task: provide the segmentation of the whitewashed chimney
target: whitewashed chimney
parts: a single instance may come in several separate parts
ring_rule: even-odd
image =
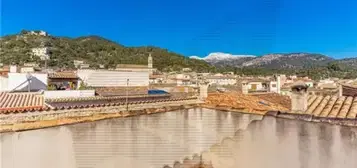
[[[249,92],[248,86],[248,82],[244,81],[241,82],[242,86],[241,85],[242,89],[242,93],[244,94],[248,94]]]
[[[17,66],[15,65],[11,65],[10,68],[10,73],[17,73]]]
[[[292,89],[291,94],[291,111],[294,113],[303,113],[307,110],[308,106],[308,90],[307,92],[308,86],[303,82],[298,82],[294,84],[291,89]]]
[[[343,95],[343,88],[342,84],[339,84],[339,97],[342,97]]]

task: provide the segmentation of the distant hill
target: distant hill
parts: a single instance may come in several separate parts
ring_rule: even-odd
[[[240,55],[234,55],[223,53],[211,53],[206,57],[202,58],[195,56],[189,57],[192,59],[196,59],[203,60],[217,67],[218,71],[233,71],[238,74],[251,75],[261,75],[286,74],[293,74],[303,76],[308,76],[314,79],[319,79],[331,77],[346,78],[350,79],[353,78],[357,78],[357,58],[340,59],[338,60],[332,58],[321,54],[305,53],[272,54],[262,55],[264,56]]]
[[[305,53],[299,53],[277,54],[269,54],[257,57],[258,56],[253,56],[249,55],[247,56],[243,55],[233,56],[235,55],[226,56],[230,54],[221,53],[217,54],[218,53],[213,53],[216,57],[212,58],[211,54],[204,58],[192,57],[190,58],[204,60],[209,63],[218,67],[228,66],[237,67],[253,67],[258,68],[279,69],[298,68],[298,69],[315,67],[320,66],[325,66],[331,62],[337,62],[344,66],[351,66],[356,65],[357,58],[346,59],[340,60],[336,60],[330,57],[321,54]]]
[[[18,34],[1,37],[0,42],[0,62],[4,64],[22,64],[26,62],[36,62],[43,65],[45,61],[42,61],[37,57],[32,56],[31,48],[34,48],[44,46],[48,47],[50,52],[50,59],[48,62],[48,66],[56,68],[74,68],[73,60],[82,60],[89,64],[93,68],[97,67],[101,64],[107,67],[114,67],[118,64],[147,64],[147,59],[150,51],[152,53],[154,68],[164,71],[176,71],[187,67],[199,72],[207,72],[215,69],[215,67],[202,60],[189,59],[188,57],[157,47],[152,46],[132,47],[128,47],[98,36],[85,36],[77,38],[60,37],[52,36],[45,36],[36,34],[32,34],[28,31],[25,30]]]
[[[28,62],[36,62],[43,66],[44,62],[32,54],[31,49],[43,46],[48,47],[50,54],[50,59],[47,66],[54,68],[74,68],[73,60],[82,60],[89,64],[93,68],[98,68],[100,64],[108,68],[113,68],[118,64],[147,64],[148,52],[152,53],[154,67],[162,71],[178,71],[184,68],[190,68],[195,71],[200,72],[218,72],[233,71],[238,74],[253,75],[269,75],[277,73],[298,74],[311,76],[317,79],[325,77],[357,78],[357,58],[353,58],[336,60],[321,54],[303,53],[275,54],[269,54],[261,56],[245,55],[234,55],[218,52],[209,54],[206,58],[201,58],[196,56],[188,57],[157,47],[152,46],[130,47],[125,46],[99,36],[86,36],[75,38],[53,36],[39,31],[30,32],[24,30],[17,34],[4,36],[0,38],[0,63],[7,64],[22,64]]]
[[[342,68],[348,68],[357,69],[357,57],[355,58],[349,58],[338,60],[335,61],[342,66],[344,67]]]

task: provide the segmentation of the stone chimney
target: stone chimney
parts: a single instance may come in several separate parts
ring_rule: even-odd
[[[303,113],[307,110],[308,106],[308,93],[307,91],[308,87],[305,83],[300,81],[301,82],[297,82],[292,86],[291,97],[291,111],[294,113]]]
[[[17,73],[17,66],[15,65],[11,65],[10,68],[10,73]]]
[[[199,96],[200,100],[204,100],[203,101],[208,97],[208,89],[209,85],[207,84],[202,84],[198,87],[200,88],[199,92]]]
[[[242,89],[242,93],[244,94],[248,94],[249,93],[248,89],[249,91],[248,86],[248,82],[244,81],[241,82],[242,86],[241,85]]]

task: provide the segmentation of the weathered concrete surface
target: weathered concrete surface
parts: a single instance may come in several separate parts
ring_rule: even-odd
[[[357,129],[332,125],[311,123],[295,120],[291,120],[277,119],[273,117],[265,117],[264,120],[251,123],[246,130],[240,130],[236,132],[234,137],[224,139],[221,143],[212,145],[209,150],[202,153],[202,157],[205,163],[212,163],[214,168],[235,168],[239,167],[260,168],[301,168],[299,167],[310,168],[324,167],[333,168],[341,167],[348,168],[354,168],[357,164],[357,160],[354,159],[357,157]]]
[[[180,111],[150,115],[146,115],[65,126],[47,129],[2,134],[1,141],[1,154],[6,157],[2,157],[2,168],[85,168],[116,168],[120,167],[141,168],[161,168],[165,165],[172,167],[185,167],[192,162],[198,162],[197,155],[203,151],[202,158],[205,163],[212,163],[214,168],[235,168],[240,167],[263,168],[320,168],[354,168],[357,163],[357,129],[349,127],[342,127],[334,125],[304,122],[296,120],[288,120],[271,117],[255,116],[228,112],[218,112],[206,109],[193,109],[186,111]],[[21,160],[21,162],[14,162],[14,160]]]
[[[165,165],[173,166],[175,161],[182,163],[186,157],[191,158],[193,154],[206,150],[213,144],[221,142],[226,137],[231,137],[237,129],[246,128],[249,123],[253,118],[246,114],[241,114],[225,112],[216,112],[215,110],[201,109],[191,109],[171,112],[137,116],[125,118],[121,118],[71,125],[21,132],[6,133],[2,134],[1,141],[3,147],[1,152],[3,156],[2,168],[74,168],[116,168],[120,167],[135,168],[161,168]],[[21,162],[14,162],[14,160],[21,160]]]

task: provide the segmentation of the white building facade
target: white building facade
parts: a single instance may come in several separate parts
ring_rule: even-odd
[[[77,74],[87,86],[96,87],[113,87],[132,86],[149,86],[149,71],[121,71],[99,70],[78,70]]]
[[[47,74],[31,73],[10,73],[12,72],[8,73],[8,77],[1,77],[0,80],[0,91],[28,91],[28,90],[32,91],[47,90]]]
[[[234,77],[217,76],[216,76],[209,76],[211,77],[206,77],[206,79],[210,84],[221,85],[235,85],[237,83],[237,79]]]

